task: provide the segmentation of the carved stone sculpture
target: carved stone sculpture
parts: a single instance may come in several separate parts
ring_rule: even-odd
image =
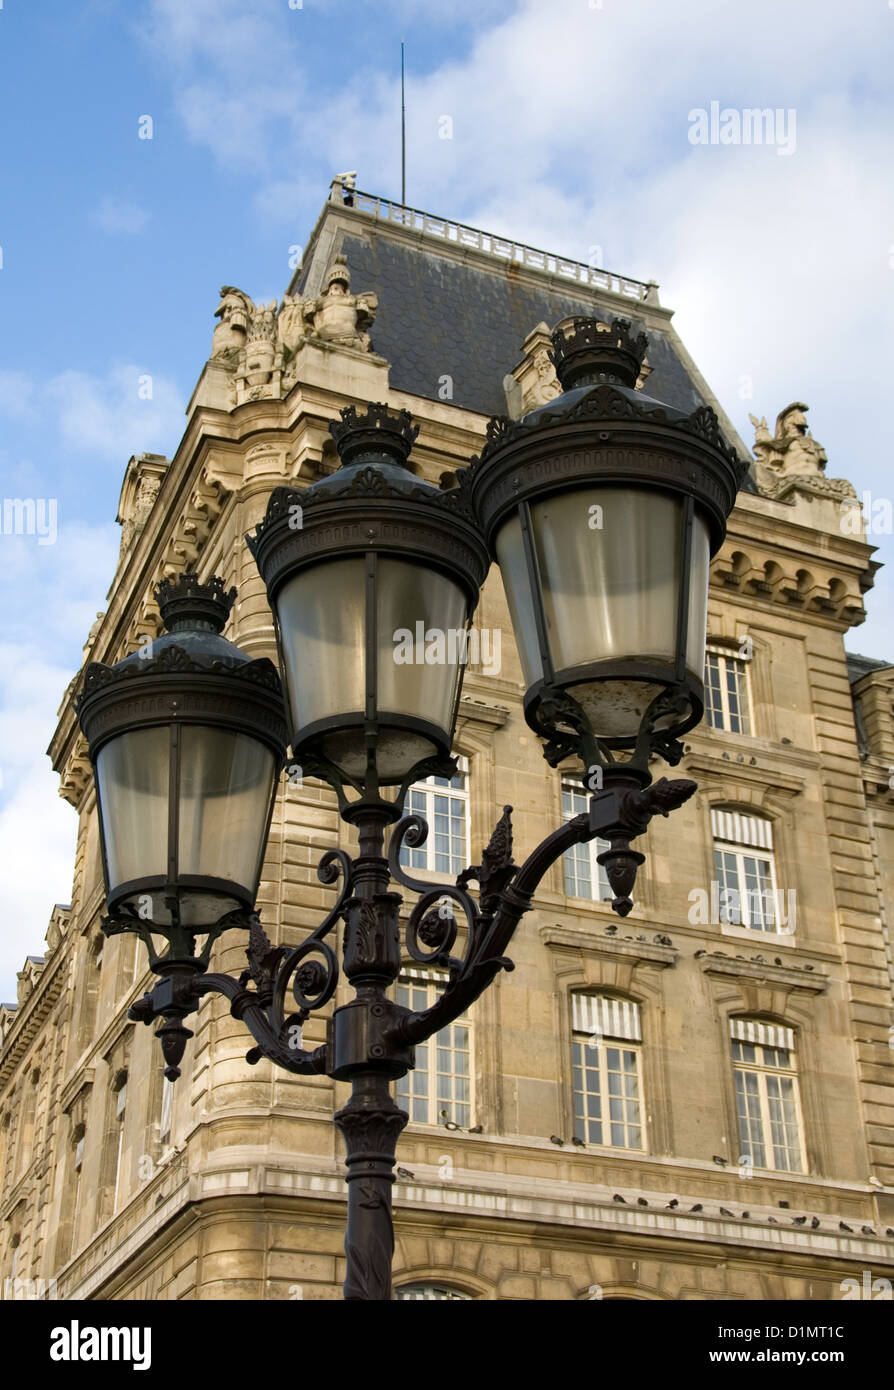
[[[370,347],[370,339],[366,330],[373,322],[379,299],[375,293],[352,294],[350,288],[350,275],[345,255],[338,255],[326,276],[324,293],[306,303],[304,313],[309,325],[309,335],[318,339],[367,352]]]
[[[847,480],[826,478],[827,453],[809,432],[805,413],[809,407],[805,403],[796,401],[790,404],[777,416],[774,435],[770,433],[766,419],[749,415],[755,430],[754,454],[756,462],[754,471],[758,489],[763,495],[779,500],[788,495],[793,489],[836,498],[855,496],[854,489]]]
[[[344,255],[337,255],[327,275],[322,294],[307,300],[298,295],[285,294],[281,303],[255,304],[246,293],[233,286],[223,286],[215,315],[219,320],[213,335],[211,359],[231,373],[230,407],[254,400],[279,397],[296,379],[295,355],[307,340],[365,352],[372,351],[368,330],[374,319],[378,301],[375,293],[351,294],[349,269]]]
[[[223,286],[220,293],[221,297],[214,316],[220,320],[214,329],[211,358],[233,358],[244,347],[255,306],[250,298],[242,291],[232,286]]]
[[[510,400],[510,414],[515,418],[548,403],[563,393],[551,358],[552,342],[550,329],[545,322],[540,322],[527,336],[524,342],[522,360],[511,373],[521,390],[521,409],[513,413]],[[637,389],[641,389],[652,369],[644,360],[637,384]]]

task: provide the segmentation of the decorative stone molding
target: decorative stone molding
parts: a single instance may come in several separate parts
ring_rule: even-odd
[[[131,457],[126,468],[116,518],[122,529],[119,565],[123,562],[135,542],[144,529],[159,494],[164,477],[170,465],[168,459],[164,456],[152,453],[143,453]]]
[[[520,404],[519,415],[544,405],[563,393],[552,359],[552,342],[550,329],[545,322],[540,322],[528,333],[523,345],[523,356],[510,375],[518,385],[519,390],[511,393]],[[635,389],[641,390],[652,369],[644,358]],[[606,322],[604,330],[609,331],[609,326]]]
[[[787,569],[779,563],[780,552],[758,551],[756,547],[749,553],[741,549],[730,551],[728,542],[721,550],[711,565],[711,583],[719,589],[733,590],[788,609],[795,608],[833,618],[851,627],[864,621],[863,587],[857,574],[843,579],[840,571],[817,563],[811,555],[811,569],[801,566],[795,557],[787,557]]]
[[[629,988],[634,973],[639,966],[650,966],[660,969],[675,967],[680,955],[674,948],[670,937],[663,933],[651,933],[651,942],[645,933],[616,936],[610,928],[604,932],[563,923],[543,925],[538,932],[545,945],[562,952],[597,954],[603,961],[616,963],[618,980],[613,987],[621,989]],[[620,983],[622,978],[627,979],[625,984]]]
[[[741,956],[731,957],[719,950],[703,956],[700,964],[704,973],[719,978],[732,978],[751,988],[757,987],[772,991],[774,998],[782,991],[787,1000],[792,993],[814,995],[823,994],[828,987],[830,977],[824,973],[816,973],[813,965],[809,963],[799,966],[769,963],[759,955],[748,958]],[[778,1008],[771,1008],[767,1000],[757,1011],[778,1012]]]
[[[492,731],[505,725],[510,717],[510,712],[505,706],[491,705],[467,696],[463,696],[460,701],[458,716],[458,727],[468,724],[473,725],[477,724],[483,726]]]
[[[92,781],[92,769],[89,761],[86,742],[78,732],[60,773],[59,795],[75,808],[79,809],[83,798]]]
[[[758,761],[758,755],[725,751],[715,753],[701,752],[687,752],[681,767],[697,776],[699,783],[699,794],[712,802],[726,800],[771,815],[785,815],[792,800],[805,792],[806,779],[796,774],[782,771],[777,764],[762,767]],[[770,762],[766,755],[760,755]]]

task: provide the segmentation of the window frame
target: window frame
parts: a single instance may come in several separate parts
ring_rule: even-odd
[[[416,1043],[417,1066],[394,1082],[394,1097],[397,1104],[409,1113],[409,1125],[425,1125],[442,1129],[450,1124],[469,1131],[476,1123],[477,1089],[475,1083],[474,1054],[474,1024],[465,1012],[422,1043]],[[463,1027],[466,1031],[468,1067],[466,1076],[468,1100],[443,1102],[437,1093],[439,1076],[437,1051],[444,1046],[438,1041],[445,1031]],[[447,974],[405,964],[395,982],[395,995],[399,999],[401,988],[420,988],[426,991],[426,1008],[433,1004],[447,983]],[[413,1076],[422,1072],[426,1073],[428,1094],[424,1097],[413,1095]],[[462,1105],[468,1111],[465,1122],[459,1121],[455,1108],[444,1119],[439,1112],[444,1105],[451,1107]],[[415,1100],[426,1101],[428,1113],[425,1119],[414,1119],[413,1104]],[[462,1074],[452,1070],[449,1075],[454,1082]],[[451,1032],[450,1053],[457,1051]],[[425,1067],[419,1065],[420,1053],[426,1057]],[[404,1086],[409,1095],[400,1094]]]
[[[762,1020],[739,1015],[728,1019],[727,1035],[733,1084],[732,1095],[737,1137],[740,1149],[739,1159],[743,1162],[747,1156],[753,1168],[770,1173],[790,1173],[803,1176],[807,1174],[807,1150],[801,1093],[798,1038],[795,1030],[785,1025],[768,1024]],[[773,1123],[767,1079],[774,1076],[791,1079],[794,1122],[797,1141],[796,1167],[781,1167],[776,1163],[777,1147],[773,1138]],[[747,1149],[754,1141],[742,1137],[742,1117],[739,1112],[737,1076],[740,1072],[755,1075],[759,1108],[760,1136],[765,1162],[758,1163]],[[750,1040],[732,1036],[736,1023],[754,1024],[757,1031],[772,1027],[785,1032],[789,1039],[785,1047],[759,1039]],[[735,1057],[735,1044],[760,1049],[760,1060],[751,1061]],[[789,1066],[765,1061],[767,1047],[776,1052],[785,1051],[789,1054]],[[765,1161],[772,1156],[773,1166]]]
[[[613,994],[606,990],[574,989],[570,995],[570,1082],[572,1130],[576,1138],[581,1139],[587,1148],[604,1149],[615,1153],[648,1154],[648,1117],[645,1098],[645,1053],[642,1034],[642,1010],[637,1001]],[[638,1110],[639,1145],[613,1144],[610,1139],[613,1123],[610,1113],[604,1114],[602,1102],[612,1100],[608,1052],[609,1048],[631,1052],[636,1060],[633,1072],[636,1082],[635,1100]],[[606,1032],[599,1023],[593,1028],[579,1026],[577,1001],[585,999],[600,1001],[600,1007],[590,1011],[603,1014],[612,1013],[620,1017],[621,1027],[615,1032],[611,1021]],[[597,1072],[599,1084],[600,1116],[591,1118],[586,1112],[586,1097],[594,1093],[587,1091],[586,1073],[589,1069]],[[589,1139],[589,1125],[598,1119],[603,1137],[599,1140]],[[577,1095],[584,1097],[584,1115],[577,1114]],[[633,1123],[625,1115],[622,1123],[626,1136]],[[578,1090],[575,1076],[581,1071],[582,1087]],[[595,1069],[592,1059],[588,1059],[587,1052],[595,1053]],[[578,1045],[582,1048],[579,1062],[577,1053]]]
[[[610,904],[615,895],[609,883],[606,869],[598,863],[597,856],[610,848],[609,842],[599,837],[587,842],[573,846],[562,854],[560,861],[562,890],[565,897],[593,904]],[[587,811],[589,799],[586,793],[572,783],[570,777],[566,776],[561,779],[560,790],[560,813],[563,826],[580,813]],[[591,893],[586,896],[569,890],[569,866],[577,853],[586,854],[590,870]],[[580,797],[584,802],[585,806],[565,810],[565,796]],[[594,884],[604,891],[597,897],[592,891]],[[578,878],[575,872],[572,877]]]
[[[705,724],[707,729],[719,733],[730,733],[738,737],[755,738],[754,729],[753,706],[749,667],[754,657],[744,655],[740,646],[733,648],[709,640],[706,645],[705,660]],[[719,673],[720,723],[715,725],[711,719],[711,703],[708,697],[711,686],[707,678],[709,656],[723,661],[724,665]],[[736,730],[731,727],[731,715],[729,705],[729,687],[727,674],[731,662],[741,667],[741,687],[737,684],[737,695],[741,707],[738,716],[745,727]],[[741,714],[744,708],[744,720]]]
[[[403,805],[403,814],[421,814],[429,826],[429,833],[424,845],[415,848],[402,847],[400,863],[404,868],[415,876],[443,880],[446,875],[450,880],[470,865],[471,825],[471,804],[469,762],[465,756],[458,756],[457,776],[462,779],[462,787],[441,786],[434,774],[413,783],[407,790]],[[462,824],[463,830],[463,846],[458,867],[437,868],[435,862],[436,852],[434,818],[434,798],[438,794],[463,804]],[[411,799],[414,793],[425,797],[426,807],[423,813],[412,806]],[[425,864],[413,863],[414,856],[424,856]]]
[[[717,889],[718,923],[722,931],[731,929],[737,932],[758,933],[762,936],[792,936],[793,934],[781,930],[784,920],[783,908],[776,870],[775,826],[771,818],[722,806],[712,806],[710,819],[711,839],[711,882]],[[751,922],[752,908],[751,894],[755,891],[747,887],[746,858],[768,866],[770,887],[759,890],[762,896],[769,892],[772,898],[774,916],[771,924],[765,924],[763,918],[757,926]],[[735,839],[718,830],[715,815],[738,815],[742,820],[758,823],[767,827],[768,846]],[[731,890],[720,880],[717,862],[717,854],[730,854],[735,858],[736,888]],[[728,892],[737,892],[739,920],[724,920],[721,896]]]

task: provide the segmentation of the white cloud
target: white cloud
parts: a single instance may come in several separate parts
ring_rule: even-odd
[[[0,536],[0,603],[5,616],[4,636],[0,646],[0,840],[6,872],[0,876],[0,918],[8,927],[0,936],[0,999],[15,1000],[15,977],[27,954],[42,954],[45,929],[54,903],[70,901],[77,825],[75,811],[58,797],[58,781],[45,752],[56,726],[60,704],[82,658],[81,645],[97,612],[101,610],[117,558],[120,533],[115,523],[95,526],[66,521],[62,516],[56,546],[38,547],[33,537]]]
[[[148,212],[132,201],[116,195],[105,195],[99,205],[90,215],[90,221],[109,235],[125,234],[130,235],[138,234],[143,231],[149,219]]]
[[[73,370],[64,371],[46,384],[45,393],[64,446],[81,454],[92,454],[124,464],[131,453],[144,451],[171,452],[183,432],[183,397],[173,380],[132,364],[120,364],[110,369],[104,378]]]
[[[27,374],[16,370],[0,370],[0,417],[15,418],[24,418],[31,414],[33,407],[34,384]]]

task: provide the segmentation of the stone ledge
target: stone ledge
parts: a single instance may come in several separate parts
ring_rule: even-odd
[[[662,969],[675,966],[680,954],[671,946],[615,936],[581,927],[559,924],[547,924],[539,928],[539,935],[546,946],[560,949],[593,951],[601,956],[627,960],[632,959],[657,966]]]

